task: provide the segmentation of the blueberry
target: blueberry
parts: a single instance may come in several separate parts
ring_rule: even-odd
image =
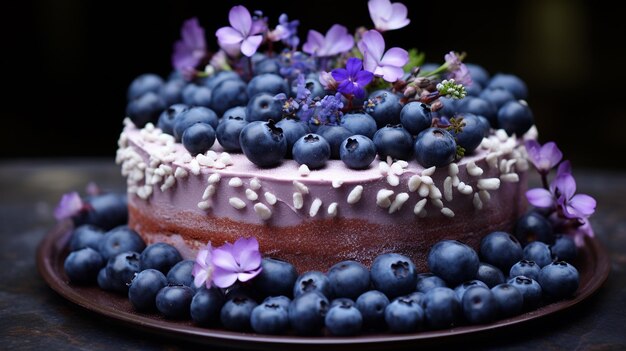
[[[354,135],[345,139],[340,146],[340,157],[346,166],[352,169],[367,169],[376,157],[376,147],[373,141],[367,137],[362,135]]]
[[[563,261],[558,261],[547,265],[540,270],[538,281],[541,286],[543,293],[552,299],[557,300],[570,297],[575,293],[579,285],[579,273],[575,267]]]
[[[259,74],[264,74],[268,73],[279,74],[281,66],[277,60],[267,58],[269,59],[264,59],[254,63],[254,73],[258,75]]]
[[[510,270],[509,275],[510,277],[523,276],[536,280],[538,279],[539,273],[541,271],[541,267],[535,263],[535,261],[523,259],[522,260],[513,265]]]
[[[523,276],[518,276],[510,279],[508,283],[517,289],[523,296],[523,302],[524,308],[528,309],[532,309],[536,308],[539,304],[541,300],[542,294],[542,289],[539,283],[533,279]]]
[[[90,247],[86,247],[79,250],[71,252],[64,261],[64,270],[69,279],[73,283],[91,283],[96,281],[100,270],[104,266],[105,261],[99,253]]]
[[[107,276],[106,270],[106,266],[105,266],[99,270],[97,277],[97,283],[99,287],[103,290],[110,291],[120,291],[124,290],[121,287],[115,286],[113,284]]]
[[[256,121],[248,124],[243,128],[240,134],[240,143],[243,152],[250,161],[260,167],[269,167],[277,165],[282,160],[286,153],[287,143],[281,128],[276,127],[273,121],[266,122]]]
[[[92,196],[86,199],[87,211],[82,211],[74,220],[75,225],[90,224],[94,225],[105,230],[109,230],[128,222],[128,217],[127,194],[106,193],[98,195]]]
[[[265,334],[270,334],[277,335],[286,333],[289,327],[289,321],[288,308],[285,308],[283,305],[270,302],[264,302],[254,308],[251,314],[250,322],[253,330],[258,333]]]
[[[352,261],[343,261],[332,266],[328,271],[327,275],[332,293],[333,297],[346,297],[351,299],[355,299],[368,290],[370,283],[370,274],[367,268],[358,262]]]
[[[291,303],[288,310],[290,324],[294,330],[298,335],[309,335],[318,333],[324,324],[324,319],[329,307],[329,303],[327,298],[321,294],[315,291],[311,291],[303,294],[295,298]]]
[[[216,85],[212,92],[212,96],[211,109],[221,116],[226,110],[227,110],[233,107],[246,105],[248,101],[248,97],[246,93],[246,84],[239,79],[227,79]]]
[[[174,124],[174,136],[179,143],[182,139],[182,137],[185,130],[191,126],[197,123],[205,123],[210,125],[214,130],[218,124],[218,117],[216,113],[212,110],[208,108],[204,107],[192,107],[179,115]]]
[[[278,296],[280,295],[291,296],[293,291],[293,287],[298,277],[297,271],[293,265],[287,262],[280,260],[266,257],[262,259],[261,265],[262,269],[260,274],[253,280],[254,287],[264,296]]]
[[[483,88],[480,84],[476,82],[471,82],[473,83],[468,86],[466,86],[466,92],[467,96],[474,97],[478,97],[482,91],[484,89]]]
[[[492,232],[486,236],[481,240],[479,252],[483,261],[498,267],[503,272],[509,272],[511,266],[523,258],[523,252],[522,247],[518,240],[512,235],[505,232]]]
[[[420,102],[415,101],[407,104],[402,108],[400,115],[400,120],[402,125],[410,134],[415,135],[428,128],[431,126],[432,120],[431,111],[429,106]]]
[[[241,81],[241,78],[237,72],[233,71],[220,71],[215,75],[207,79],[204,83],[205,86],[210,89],[213,90],[220,84],[225,81],[230,80]]]
[[[250,321],[252,312],[257,305],[255,301],[247,297],[236,297],[227,301],[222,308],[220,314],[220,320],[225,329],[236,331],[247,331],[251,329]]]
[[[498,314],[501,317],[509,317],[517,315],[522,311],[524,301],[522,293],[517,288],[510,284],[506,283],[502,283],[492,288],[492,292],[497,304]]]
[[[481,281],[486,284],[490,288],[491,288],[497,285],[505,282],[505,277],[502,271],[498,268],[488,263],[480,262],[478,271],[476,277],[476,279]]]
[[[70,251],[75,251],[88,247],[98,251],[100,241],[104,238],[104,231],[100,228],[93,225],[85,224],[87,225],[82,225],[74,229],[71,236],[69,244]]]
[[[548,245],[542,242],[536,241],[530,243],[524,248],[523,255],[524,259],[535,262],[539,267],[543,267],[549,264],[553,261],[550,249]]]
[[[323,125],[318,128],[319,129],[315,132],[320,135],[329,143],[331,152],[331,158],[336,159],[340,159],[340,147],[342,142],[347,138],[353,135],[349,130],[341,126],[337,125]]]
[[[246,106],[237,106],[231,108],[224,112],[220,121],[220,123],[224,122],[229,119],[234,119],[238,120],[240,119],[245,120],[246,118],[246,114],[247,110]]]
[[[469,71],[471,77],[474,82],[476,82],[482,86],[486,86],[488,84],[490,77],[489,73],[482,67],[476,64],[468,63],[465,64]]]
[[[224,296],[218,288],[213,288],[207,289],[205,286],[197,290],[191,301],[190,310],[191,319],[196,323],[202,325],[217,325],[220,319],[220,312],[225,302]]]
[[[323,167],[330,157],[330,146],[326,140],[321,136],[317,134],[306,134],[295,142],[292,149],[292,155],[295,161],[299,164],[306,164],[311,169],[317,169]]]
[[[137,274],[132,280],[129,287],[128,294],[129,301],[136,310],[143,312],[152,311],[156,309],[156,297],[159,291],[167,285],[167,280],[161,271],[153,269],[146,269]]]
[[[520,137],[524,135],[532,126],[534,123],[533,113],[525,102],[524,103],[517,101],[509,101],[498,110],[497,116],[498,126],[506,131],[510,135],[514,134]]]
[[[194,260],[182,260],[175,264],[167,273],[166,277],[169,284],[176,285],[183,285],[191,287],[192,289],[196,289],[193,283],[194,279],[192,272],[194,264]]]
[[[423,306],[425,295],[425,293],[416,291],[402,297],[402,298],[410,300],[420,305],[421,306]]]
[[[190,315],[190,307],[193,296],[193,290],[189,287],[181,285],[168,285],[161,289],[156,296],[156,306],[158,311],[168,319],[187,319]]]
[[[182,143],[186,150],[193,156],[206,153],[213,145],[215,141],[215,131],[212,126],[206,123],[196,123],[186,128],[182,135]]]
[[[159,95],[165,103],[167,105],[171,105],[180,103],[183,101],[182,92],[185,87],[185,81],[178,79],[174,79],[165,83],[159,90]]]
[[[190,106],[197,106],[210,107],[212,99],[212,92],[208,87],[201,86],[196,89],[191,97]]]
[[[488,130],[483,122],[475,115],[468,113],[464,113],[462,116],[462,121],[465,125],[460,133],[451,132],[456,139],[457,144],[465,149],[465,155],[471,154],[481,143]]]
[[[145,243],[138,233],[124,225],[115,228],[106,233],[100,243],[99,248],[99,252],[106,261],[120,253],[128,251],[142,252],[146,246]]]
[[[413,138],[410,133],[399,124],[397,125],[388,125],[380,129],[374,134],[373,141],[376,146],[376,149],[380,159],[385,160],[389,155],[392,159],[409,160],[413,151]]]
[[[457,112],[457,108],[458,106],[459,100],[450,98],[442,97],[438,99],[442,103],[442,108],[437,111],[436,110],[436,115],[440,117],[443,116],[450,118],[455,116]]]
[[[550,246],[550,249],[553,257],[560,261],[565,261],[570,262],[575,259],[577,254],[577,250],[575,242],[570,237],[558,235],[556,239],[554,244]]]
[[[363,327],[371,329],[378,329],[384,325],[385,309],[390,302],[385,294],[377,290],[370,290],[358,297],[356,301],[356,306],[361,313],[363,320]]]
[[[184,104],[174,104],[169,107],[162,112],[159,118],[158,122],[157,127],[161,129],[163,133],[173,135],[174,131],[174,124],[179,115],[188,110],[190,108]]]
[[[259,74],[252,78],[248,84],[246,92],[250,97],[254,96],[259,93],[267,93],[274,96],[280,93],[288,94],[290,90],[287,83],[285,79],[279,75],[270,73],[266,73],[264,74]]]
[[[491,102],[475,97],[468,97],[461,100],[458,105],[457,110],[460,113],[468,113],[473,114],[477,116],[482,116],[486,118],[489,122],[492,127],[497,127],[497,108]]]
[[[520,242],[524,245],[528,243],[537,240],[549,244],[554,243],[554,235],[552,226],[549,220],[539,213],[534,211],[530,211],[519,218],[515,228],[515,235]]]
[[[426,321],[430,327],[436,329],[449,328],[455,325],[459,319],[461,312],[460,302],[452,289],[442,287],[438,287],[428,291],[424,297],[423,308]]]
[[[456,240],[445,240],[437,243],[432,247],[428,255],[428,265],[431,272],[441,278],[451,286],[455,286],[463,282],[474,279],[478,270],[479,262],[478,256],[472,248]]]
[[[463,301],[463,297],[467,290],[471,288],[476,286],[480,286],[486,288],[488,288],[486,284],[481,281],[477,280],[470,280],[459,285],[454,289],[455,293],[456,294],[459,301]]]
[[[400,297],[390,303],[385,309],[385,320],[389,329],[393,333],[412,333],[422,328],[424,321],[425,313],[421,306],[413,300]]]
[[[194,101],[194,95],[196,91],[199,87],[198,85],[190,83],[185,86],[181,92],[182,102],[187,105],[193,105]]]
[[[416,285],[416,275],[414,263],[408,257],[394,253],[378,255],[372,264],[370,275],[374,289],[381,291],[390,298],[394,298],[398,296],[405,295],[413,291]]]
[[[243,114],[244,118],[237,116],[230,116],[222,120],[222,123],[219,124],[216,131],[216,136],[219,143],[225,151],[232,152],[241,152],[241,147],[239,139],[240,133],[247,124],[245,120],[245,112]],[[242,107],[236,107],[228,111],[235,109],[246,109]]]
[[[287,143],[287,150],[286,157],[291,158],[292,154],[292,149],[297,140],[298,140],[302,137],[309,132],[308,125],[302,122],[292,119],[282,119],[275,125],[282,129],[286,139]]]
[[[416,291],[424,293],[436,287],[445,287],[447,286],[444,280],[437,276],[431,273],[421,273],[417,275]]]
[[[377,124],[378,128],[381,128],[388,124],[396,125],[400,123],[400,114],[403,107],[400,101],[400,96],[385,90],[379,90],[370,94],[369,98],[372,106],[367,106],[370,104],[366,102],[365,111],[373,117]]]
[[[279,121],[282,117],[282,104],[280,100],[274,99],[274,95],[267,93],[260,93],[250,98],[246,108],[246,121],[250,122],[259,121],[270,121],[268,120]]]
[[[466,319],[470,324],[481,324],[488,323],[496,319],[498,311],[498,302],[490,289],[485,286],[473,286],[466,291],[461,301],[463,312]]]
[[[504,89],[500,88],[493,89],[489,89],[483,90],[479,96],[482,99],[492,103],[498,110],[502,106],[507,102],[515,100],[515,97],[508,91]]]
[[[456,155],[456,143],[453,136],[446,130],[439,128],[430,128],[421,132],[416,138],[414,146],[414,153],[417,160],[423,167],[428,168],[433,167],[431,166],[442,167],[448,165],[453,161]]]
[[[354,306],[342,304],[330,308],[325,317],[325,324],[326,328],[332,335],[339,336],[350,336],[358,334],[360,332],[363,322],[362,316],[359,310]]]
[[[166,275],[172,267],[179,262],[182,261],[182,257],[176,248],[169,244],[161,242],[152,244],[145,248],[141,254],[140,262],[142,270],[151,269],[155,269],[160,271]]]
[[[332,289],[328,277],[321,272],[317,271],[308,271],[299,276],[294,284],[293,289],[293,293],[294,299],[306,293],[313,292],[317,292],[327,297],[330,297],[332,293]]]
[[[126,293],[128,292],[128,287],[135,275],[141,271],[140,266],[140,254],[132,251],[127,251],[117,254],[109,259],[106,266],[106,277],[110,282],[110,286],[119,292]]]
[[[341,117],[340,125],[350,131],[354,135],[363,135],[371,139],[374,135],[377,130],[376,122],[373,117],[366,113],[350,113]]]
[[[155,93],[149,92],[130,101],[126,108],[126,113],[137,128],[143,128],[148,123],[156,123],[161,113],[166,107],[165,102]]]
[[[526,85],[523,80],[516,76],[515,75],[498,73],[492,77],[488,84],[487,83],[487,88],[491,89],[500,88],[507,90],[513,94],[516,99],[527,99],[527,89]]]
[[[128,89],[127,94],[127,99],[130,101],[138,98],[143,95],[150,92],[153,93],[157,93],[164,83],[162,78],[155,74],[143,74],[135,78],[131,83]]]
[[[490,132],[491,126],[489,122],[485,117],[481,116],[477,116],[477,117],[479,121],[483,126],[484,133],[483,137],[488,137]]]

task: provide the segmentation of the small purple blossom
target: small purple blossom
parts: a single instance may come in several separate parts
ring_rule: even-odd
[[[554,142],[549,142],[541,145],[535,140],[526,140],[525,145],[529,159],[533,164],[538,172],[542,174],[546,174],[561,161],[563,155],[562,153]]]
[[[289,50],[284,50],[279,57],[278,60],[280,67],[280,74],[289,80],[296,79],[299,74],[307,75],[317,69],[314,58],[302,52],[298,51],[293,52]]]
[[[296,100],[305,101],[308,99],[311,94],[311,92],[306,86],[306,81],[303,74],[299,74],[296,80]]]
[[[263,19],[254,20],[246,7],[239,5],[230,9],[229,16],[229,20],[230,26],[223,27],[217,30],[216,33],[219,45],[228,53],[232,55],[233,47],[238,47],[241,52],[246,56],[251,57],[257,50],[263,39],[262,33],[266,30],[266,25]]]
[[[338,24],[334,24],[327,32],[325,36],[314,30],[309,30],[306,43],[303,46],[302,50],[311,55],[319,57],[323,57],[334,56],[352,49],[354,45],[354,39],[348,32],[347,28]]]
[[[299,21],[295,20],[289,21],[287,14],[282,13],[279,17],[279,23],[274,30],[269,33],[268,35],[272,41],[281,41],[287,46],[291,48],[296,49],[299,44],[300,40],[297,34],[297,30],[299,25]]]
[[[370,0],[368,3],[369,12],[376,29],[381,32],[397,29],[404,27],[410,23],[410,21],[407,17],[408,9],[403,3],[392,3],[388,0]]]
[[[70,192],[65,194],[64,194],[55,209],[54,214],[55,218],[59,221],[70,218],[78,214],[84,208],[84,204],[78,192]]]
[[[363,65],[361,60],[353,57],[347,60],[346,68],[339,68],[332,70],[331,75],[338,84],[337,90],[345,95],[351,95],[359,99],[363,98],[365,95],[365,91],[364,87],[372,81],[373,77],[373,73],[362,69]]]
[[[342,96],[339,92],[334,95],[327,95],[315,104],[316,107],[314,119],[315,124],[332,125],[337,124],[339,119],[342,115],[342,109],[344,105],[342,101]]]
[[[194,69],[200,64],[207,54],[204,29],[199,24],[198,19],[194,17],[185,21],[181,28],[181,38],[174,45],[174,50],[172,56],[172,64],[175,69],[179,71]]]
[[[210,242],[205,247],[198,252],[192,271],[192,275],[194,276],[194,284],[196,288],[200,288],[204,284],[207,288],[211,288],[212,283],[212,279],[214,268],[212,261],[212,253],[213,249]]]
[[[217,287],[224,288],[230,287],[237,281],[246,282],[257,276],[262,271],[261,262],[261,256],[258,241],[254,238],[240,238],[233,244],[227,243],[220,247],[212,250],[211,262],[214,268],[212,274],[212,281]]]
[[[377,76],[381,76],[385,81],[394,82],[398,79],[403,76],[404,72],[403,67],[409,61],[409,56],[406,50],[396,47],[391,48],[385,52],[385,42],[381,34],[375,30],[369,30],[363,34],[361,41],[358,42],[358,47],[363,55],[365,70],[372,72]]]
[[[454,79],[456,83],[461,84],[465,86],[470,86],[473,82],[468,68],[462,61],[458,54],[452,51],[447,54],[444,57],[447,66],[448,74],[448,79]]]
[[[337,83],[333,77],[331,73],[325,71],[321,71],[319,74],[318,80],[325,90],[330,91],[335,91],[337,88]]]

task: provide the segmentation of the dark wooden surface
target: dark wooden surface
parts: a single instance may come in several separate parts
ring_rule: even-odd
[[[0,161],[0,350],[40,349],[91,350],[134,349],[157,350],[215,349],[129,327],[84,310],[61,297],[49,288],[37,273],[35,262],[35,253],[38,243],[54,224],[52,209],[62,194],[70,190],[82,190],[89,181],[96,181],[103,189],[122,190],[125,182],[119,175],[118,167],[109,159],[97,160],[58,160]],[[448,340],[439,340],[426,346],[439,349],[545,350],[626,350],[626,174],[595,171],[575,170],[579,192],[589,193],[598,199],[599,207],[592,220],[597,235],[608,250],[612,264],[612,270],[606,283],[595,295],[575,307],[540,320],[495,332]]]

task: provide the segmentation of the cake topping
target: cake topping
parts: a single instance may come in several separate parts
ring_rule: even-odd
[[[264,196],[268,204],[273,206],[274,205],[276,204],[277,200],[277,199],[275,195],[269,192],[265,192],[264,195]]]
[[[272,211],[264,204],[260,203],[256,203],[253,208],[254,208],[255,213],[263,220],[268,220],[272,215]]]
[[[312,201],[309,212],[309,216],[311,217],[315,217],[317,214],[322,205],[322,203],[321,199],[317,198]]]
[[[361,185],[356,185],[350,192],[347,198],[348,205],[349,204],[354,204],[358,202],[361,198],[363,191],[363,186]]]
[[[228,185],[232,187],[239,187],[243,186],[243,181],[238,177],[234,177],[229,180]]]
[[[231,206],[238,210],[240,210],[246,207],[246,203],[244,201],[237,197],[230,197],[228,201]]]

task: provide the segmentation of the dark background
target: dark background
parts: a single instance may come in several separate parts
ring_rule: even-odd
[[[214,31],[227,23],[228,10],[235,4],[245,4],[250,10],[263,9],[273,27],[282,11],[301,21],[299,33],[303,43],[309,28],[324,32],[334,23],[344,24],[351,30],[361,25],[372,26],[365,1],[169,1],[50,1],[15,2],[2,23],[2,39],[3,87],[10,91],[3,94],[2,131],[0,158],[91,156],[113,157],[124,117],[126,88],[132,79],[141,73],[152,72],[165,76],[171,70],[170,57],[173,43],[179,36],[180,25],[187,18],[197,16],[205,29],[210,49],[216,49]],[[626,69],[625,18],[615,6],[595,1],[537,1],[496,2],[406,1],[411,21],[409,26],[386,34],[387,46],[416,47],[427,54],[428,61],[441,62],[445,53],[451,50],[468,52],[467,62],[480,63],[491,72],[514,72],[527,82],[530,92],[529,103],[533,110],[542,141],[555,140],[576,166],[618,169],[626,169],[622,154],[626,147],[624,132],[626,128],[625,95]]]

